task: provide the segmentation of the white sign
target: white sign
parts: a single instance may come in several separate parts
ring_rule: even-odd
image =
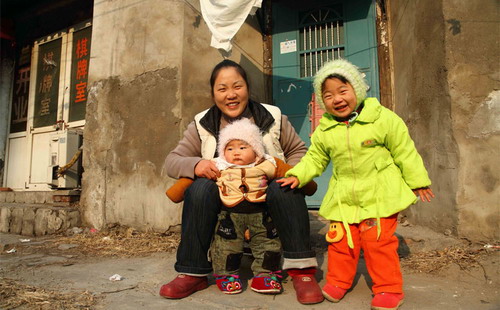
[[[289,41],[280,42],[280,53],[283,54],[287,53],[296,52],[297,50],[296,40],[287,40]]]

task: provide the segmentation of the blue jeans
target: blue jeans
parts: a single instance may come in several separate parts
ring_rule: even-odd
[[[212,267],[208,259],[208,252],[215,230],[221,206],[218,188],[214,181],[204,178],[198,178],[186,191],[182,216],[181,235],[181,241],[177,253],[177,260],[175,267],[176,272],[197,275],[206,275],[212,273]],[[267,202],[270,214],[277,229],[283,248],[283,256],[287,266],[287,259],[301,262],[294,265],[300,268],[317,267],[315,252],[311,249],[310,238],[310,231],[308,210],[303,193],[299,190],[291,190],[287,187],[283,188],[273,180],[269,185],[267,192]]]

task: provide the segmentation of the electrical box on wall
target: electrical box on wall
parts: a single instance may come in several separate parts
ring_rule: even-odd
[[[72,131],[65,131],[63,132],[59,132],[51,135],[49,151],[50,149],[50,163],[47,172],[48,182],[51,186],[59,188],[74,188],[79,187],[80,183],[81,169],[81,157],[61,175],[59,177],[58,172],[59,168],[66,166],[78,152],[82,142],[82,136],[80,132]]]

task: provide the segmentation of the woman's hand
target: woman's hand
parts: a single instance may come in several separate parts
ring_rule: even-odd
[[[219,176],[220,178],[220,172],[213,161],[209,160],[200,160],[195,167],[194,172],[197,177],[201,177],[211,179],[215,181],[216,181]]]
[[[419,197],[420,197],[421,201],[426,202],[424,201],[430,202],[432,197],[433,199],[435,196],[430,188],[426,187],[421,188],[413,189],[414,194]]]
[[[297,177],[293,176],[285,178],[283,178],[276,180],[277,183],[281,183],[281,187],[284,187],[290,185],[291,189],[293,189],[300,185],[300,182]]]

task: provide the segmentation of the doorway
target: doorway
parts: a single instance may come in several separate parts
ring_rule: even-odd
[[[272,31],[273,45],[273,101],[289,119],[295,129],[306,145],[310,146],[310,137],[323,113],[315,103],[313,94],[312,79],[323,63],[329,60],[342,58],[350,61],[360,68],[365,75],[370,88],[368,92],[368,96],[380,98],[378,71],[376,30],[375,26],[376,16],[374,0],[354,0],[332,1],[316,0],[304,1],[295,0],[291,1],[272,1],[273,27]],[[332,169],[331,164],[321,176],[314,179],[318,184],[318,189],[315,195],[305,198],[309,208],[318,208],[326,192]]]

